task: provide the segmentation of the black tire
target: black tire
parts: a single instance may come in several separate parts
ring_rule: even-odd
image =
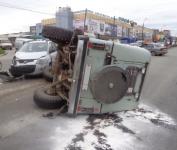
[[[56,43],[61,43],[66,44],[70,42],[73,35],[73,31],[60,28],[51,26],[44,26],[42,31],[42,35],[47,38]],[[74,37],[74,42],[77,42],[77,35],[83,34],[81,30],[76,30],[75,39]]]
[[[154,56],[156,55],[155,52],[151,52],[151,55]]]
[[[13,77],[19,77],[24,75],[19,72],[15,71],[16,70],[11,67],[9,70],[9,71]]]
[[[53,75],[51,71],[49,70],[52,68],[47,68],[49,67],[45,68],[44,73],[43,71],[43,75],[46,81],[52,82],[53,80]]]
[[[45,91],[47,90],[44,88],[40,89],[37,89],[34,93],[33,99],[37,106],[41,108],[48,109],[55,109],[60,108],[67,103],[66,102],[66,101],[60,98],[62,97],[58,96],[48,95]]]

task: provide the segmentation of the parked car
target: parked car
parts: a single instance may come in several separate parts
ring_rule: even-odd
[[[175,40],[172,41],[172,45],[173,47],[177,46],[177,41]]]
[[[16,38],[15,43],[15,48],[17,52],[26,42],[32,41],[32,39],[22,38]]]
[[[8,39],[9,38],[1,38],[0,41],[0,48],[7,50],[12,50],[13,47],[12,44]]]
[[[120,39],[120,42],[124,44],[126,44],[135,43],[137,39],[133,37],[124,37]]]
[[[143,43],[143,41],[137,41],[133,43],[130,43],[131,47],[132,46],[142,47]]]
[[[20,49],[20,50],[16,52],[14,57],[13,58],[11,66],[9,71],[10,71],[13,76],[17,77],[23,75],[33,75],[42,74],[46,67],[48,67],[52,65],[52,61],[54,60],[57,53],[56,51],[57,49],[56,44],[50,41],[46,40],[35,40],[37,41],[33,41],[25,43]]]
[[[167,52],[168,54],[167,48],[161,44],[157,43],[153,43],[149,44],[143,45],[143,47],[151,52],[152,56],[157,56],[155,55],[161,56],[166,54]]]

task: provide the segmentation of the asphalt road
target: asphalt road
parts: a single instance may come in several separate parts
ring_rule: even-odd
[[[167,55],[162,57],[153,57],[151,63],[149,70],[148,76],[147,76],[145,85],[144,85],[142,97],[143,101],[141,102],[146,103],[149,105],[155,106],[160,109],[164,112],[169,114],[177,120],[177,48],[173,48],[171,49],[170,49]]]
[[[96,122],[103,124],[109,122],[110,124],[106,124],[108,128],[104,128],[97,125],[90,127],[89,116],[79,116],[76,118],[70,118],[64,115],[60,116],[57,115],[57,110],[52,111],[48,111],[40,109],[33,103],[33,91],[42,86],[46,86],[50,84],[39,78],[33,79],[22,79],[12,82],[0,84],[0,150],[60,150],[64,149],[73,150],[75,149],[80,150],[79,144],[85,150],[98,149],[102,150],[106,149],[125,150],[177,150],[177,129],[166,126],[161,126],[161,124],[155,125],[147,121],[142,121],[154,113],[145,115],[137,111],[132,119],[130,116],[125,117],[123,113],[124,120],[120,127],[120,122],[118,125],[118,130],[112,129],[114,122],[110,122],[110,119],[104,118],[97,118]],[[177,121],[177,94],[176,90],[177,84],[177,48],[172,48],[166,56],[158,57],[153,57],[151,63],[143,90],[141,103],[148,105],[154,110],[158,109],[162,112],[169,115]],[[8,68],[10,60],[13,56],[13,52],[10,52],[9,54],[0,58],[6,68]],[[43,117],[47,114],[51,114],[51,117]],[[96,138],[93,136],[99,129]],[[104,132],[109,133],[107,136],[102,133]],[[99,142],[101,143],[102,147],[98,147]],[[156,114],[159,118],[162,115]],[[127,125],[125,128],[122,124]],[[97,144],[93,143],[98,140]],[[91,145],[88,144],[91,140]],[[113,138],[106,138],[109,136]],[[90,133],[94,132],[93,135]]]

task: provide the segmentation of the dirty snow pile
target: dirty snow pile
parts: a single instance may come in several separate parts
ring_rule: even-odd
[[[156,110],[154,111],[150,108],[146,106],[142,105],[137,109],[132,111],[127,111],[118,113],[98,115],[89,115],[89,116],[86,121],[86,125],[82,128],[81,132],[76,134],[65,148],[65,150],[112,150],[123,149],[127,150],[136,149],[143,149],[144,145],[139,141],[143,140],[139,137],[137,133],[141,132],[137,126],[137,125],[146,124],[148,123],[148,126],[152,126],[156,127],[165,128],[172,130],[176,130],[176,124],[174,120],[169,116]],[[142,130],[146,130],[143,126]],[[134,144],[138,142],[138,144]]]

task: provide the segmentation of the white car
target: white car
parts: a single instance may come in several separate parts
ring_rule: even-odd
[[[13,47],[11,42],[6,38],[0,38],[0,48],[7,50],[12,50],[12,46]]]
[[[51,66],[52,64],[52,62],[55,58],[57,53],[57,49],[56,44],[50,41],[46,40],[35,40],[37,41],[33,41],[25,43],[20,49],[20,50],[16,52],[14,58],[13,58],[10,70],[9,70],[12,75],[16,77],[23,75],[35,75],[42,74],[45,68]]]
[[[140,47],[143,45],[143,41],[137,41],[134,43],[130,43],[131,46],[135,46]]]

